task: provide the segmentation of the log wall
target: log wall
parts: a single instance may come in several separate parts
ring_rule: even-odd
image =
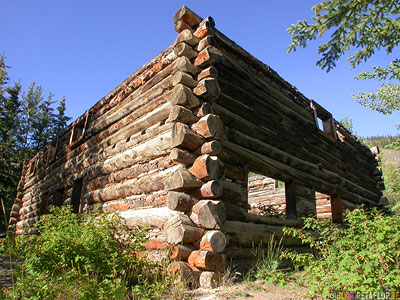
[[[272,237],[287,246],[299,246],[301,242],[283,235],[282,226],[302,226],[298,218],[304,209],[315,204],[311,191],[317,190],[335,197],[335,217],[341,217],[338,213],[343,197],[355,205],[361,203],[376,205],[381,195],[382,180],[374,155],[317,104],[309,100],[267,66],[257,60],[218,31],[212,18],[203,19],[184,6],[173,17],[178,36],[171,46],[128,78],[66,129],[55,141],[24,166],[10,225],[18,235],[29,230],[50,205],[73,205],[75,212],[82,212],[97,206],[106,211],[117,211],[129,227],[141,223],[153,228],[149,242],[144,246],[150,251],[167,247],[175,261],[169,267],[169,272],[180,272],[195,285],[212,286],[219,281],[229,259],[246,259],[252,244],[268,243]],[[287,182],[286,193],[291,212],[289,219],[249,214],[248,177],[249,170]],[[325,129],[317,129],[317,118],[323,118]]]

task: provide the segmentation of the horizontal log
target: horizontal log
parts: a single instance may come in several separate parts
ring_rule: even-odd
[[[200,118],[212,113],[211,105],[208,103],[203,103],[201,106],[194,110],[194,114],[198,117]]]
[[[164,229],[165,235],[169,243],[175,244],[179,244],[181,243],[186,244],[191,243],[197,240],[204,234],[204,230],[196,226],[187,216],[182,214],[178,214],[171,218],[166,221],[164,225]]]
[[[173,278],[175,278],[181,282],[188,285],[193,287],[197,287],[199,284],[199,277],[201,273],[198,269],[191,266],[188,263],[180,261],[175,261],[171,263],[170,263],[167,269],[167,273]]]
[[[197,156],[188,151],[181,149],[177,148],[173,148],[171,151],[169,158],[174,162],[177,163],[185,165],[191,165],[196,160]]]
[[[191,89],[183,85],[179,84],[174,87],[172,94],[171,101],[172,106],[173,105],[181,105],[186,107],[190,109],[196,107],[200,105],[200,102],[196,96],[192,93]]]
[[[215,180],[219,179],[224,175],[225,171],[224,164],[215,156],[211,156],[207,154],[198,157],[194,162],[192,166],[188,171],[198,179],[203,180]]]
[[[187,259],[191,253],[195,248],[193,246],[187,245],[174,245],[171,249],[170,254],[170,258],[174,260],[183,260],[183,261]]]
[[[193,48],[187,44],[183,42],[176,44],[174,48],[174,51],[177,56],[184,56],[190,59],[192,59],[196,57],[197,56],[197,52],[193,50]]]
[[[189,74],[179,71],[173,75],[172,81],[172,85],[175,86],[179,84],[181,84],[190,88],[193,88],[197,86],[197,81],[192,78]]]
[[[201,21],[201,22],[196,29],[193,34],[201,40],[202,39],[213,34],[215,23],[212,17],[209,17],[205,19]]]
[[[224,255],[218,253],[207,251],[201,251],[197,250],[199,251],[193,251],[189,257],[188,259],[188,263],[192,266],[193,266],[201,270],[208,271],[218,271],[222,272],[225,271],[226,267],[226,260],[224,256]]]
[[[194,154],[199,155],[206,155],[204,154],[213,155],[218,155],[221,151],[221,146],[218,141],[214,140],[212,141],[204,143],[201,147],[200,147],[194,151]]]
[[[204,228],[209,229],[220,229],[222,225],[225,221],[225,212],[223,203],[221,201],[205,200],[200,200],[193,206],[190,215],[190,219],[197,225]]]
[[[179,43],[184,42],[190,45],[191,46],[195,46],[199,43],[200,39],[194,35],[192,31],[188,29],[187,29],[180,32],[175,41],[174,44],[178,44]]]
[[[187,194],[176,192],[170,191],[172,192],[168,192],[167,203],[168,208],[172,210],[186,212],[184,211],[188,211],[193,207],[191,206],[195,205],[198,201],[199,200]]]
[[[216,44],[216,42],[213,36],[209,35],[200,40],[198,44],[196,45],[195,49],[197,52],[201,52],[201,51],[209,46],[215,46]]]
[[[193,150],[197,148],[205,142],[205,139],[187,126],[186,124],[180,123],[174,123],[174,124],[172,128],[172,136],[171,147],[177,147],[184,148],[189,150]]]
[[[260,243],[265,244],[271,243],[271,237],[277,242],[281,241],[281,244],[285,246],[297,246],[302,244],[301,240],[290,237],[283,234],[282,226],[276,226],[257,224],[244,222],[234,221],[226,221],[222,227],[222,231],[227,234],[235,236],[238,240],[240,247],[251,247]]]
[[[220,182],[216,180],[211,180],[201,186],[201,188],[193,190],[192,193],[196,198],[200,199],[211,198],[211,199],[218,198],[223,195],[223,190],[222,186]]]
[[[187,170],[185,169],[178,169],[167,178],[164,185],[166,190],[171,191],[184,191],[193,189],[202,186],[202,182],[200,181]]]
[[[200,250],[204,251],[208,251],[220,253],[223,252],[226,246],[226,238],[224,234],[220,231],[215,230],[213,231],[207,231],[203,236],[201,239],[200,244]]]
[[[182,106],[176,105],[175,105],[171,107],[171,109],[167,122],[179,122],[187,124],[191,124],[196,122],[200,119],[197,116],[193,115],[192,111]]]
[[[184,30],[190,30],[191,32],[195,31],[190,27],[192,26],[190,26],[182,21],[183,20],[178,20],[174,27],[174,30],[179,33],[183,31]]]
[[[203,137],[206,138],[223,139],[226,135],[224,125],[222,121],[218,116],[211,114],[210,114],[203,117],[196,123],[191,126],[192,129],[197,133]]]
[[[197,96],[203,98],[209,101],[210,101],[214,100],[218,98],[221,92],[221,90],[218,82],[216,78],[206,77],[208,78],[201,79],[195,87],[194,86],[193,93]]]
[[[182,6],[175,14],[173,18],[173,21],[175,25],[178,21],[182,21],[192,27],[199,25],[203,19],[187,7],[186,6]]]
[[[170,210],[166,207],[159,208],[152,208],[136,210],[137,209],[124,211],[122,212],[118,212],[118,214],[128,228],[136,228],[136,226],[141,225],[158,228],[162,228],[164,223],[176,216],[177,212]]]
[[[202,79],[209,78],[216,78],[218,77],[218,73],[217,69],[213,66],[211,66],[206,69],[202,70],[197,76],[197,80],[199,83]]]

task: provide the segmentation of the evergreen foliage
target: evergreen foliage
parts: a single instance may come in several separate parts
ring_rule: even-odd
[[[312,24],[303,19],[292,25],[287,31],[292,35],[291,43],[287,48],[288,52],[296,51],[297,47],[306,47],[308,42],[322,37],[326,33],[331,33],[330,38],[327,42],[319,45],[318,52],[321,56],[316,64],[328,72],[336,66],[336,62],[347,52],[353,52],[351,56],[347,59],[350,63],[352,68],[371,58],[376,51],[385,50],[388,55],[400,44],[400,9],[399,0],[330,0],[321,2],[313,7],[315,14],[312,18]],[[352,97],[362,105],[385,114],[390,114],[396,111],[400,111],[400,59],[395,59],[386,66],[375,66],[372,71],[364,71],[355,79],[369,79],[388,80],[375,92],[360,92]]]
[[[67,124],[70,118],[65,115],[65,98],[61,99],[55,112],[53,105],[57,103],[51,93],[45,98],[43,95],[43,88],[32,82],[27,92],[23,92],[20,84],[17,82],[11,86],[4,55],[0,56],[0,172],[0,199],[3,199],[8,214],[12,205],[15,196],[17,184],[21,174],[22,165],[23,161],[29,159],[39,150],[47,145]],[[0,231],[5,230],[4,225],[3,216],[0,216]]]

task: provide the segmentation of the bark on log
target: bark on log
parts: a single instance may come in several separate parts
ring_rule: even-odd
[[[201,251],[197,250],[199,251],[193,251],[189,257],[188,259],[188,263],[193,266],[201,270],[210,271],[218,271],[223,272],[226,268],[226,261],[225,256],[219,253],[216,253],[208,251]]]
[[[182,191],[189,190],[202,186],[202,183],[186,169],[179,169],[170,175],[166,180],[164,185],[166,190],[171,191]]]
[[[187,194],[176,192],[169,192],[168,195],[167,200],[167,204],[168,208],[172,210],[185,212],[190,210],[194,204],[195,204],[199,201],[197,199]]]
[[[191,243],[197,240],[204,234],[204,230],[196,226],[186,215],[179,214],[165,222],[164,227],[165,235],[169,243],[175,244],[179,244],[181,243],[186,244]]]
[[[210,198],[214,199],[219,197],[223,194],[223,190],[222,186],[220,182],[215,180],[212,180],[202,185],[200,189],[197,189],[192,192],[195,197],[199,199]]]
[[[207,78],[200,80],[196,86],[194,87],[193,92],[196,95],[209,101],[210,101],[214,100],[218,98],[221,92],[220,86],[219,85],[217,79],[207,77]]]
[[[213,272],[205,271],[201,273],[200,278],[200,287],[203,288],[212,288],[212,289],[216,288],[220,286],[222,281],[222,276],[220,272]]]
[[[175,105],[171,107],[171,109],[167,122],[179,122],[187,124],[191,124],[196,122],[200,119],[199,118],[193,115],[192,111],[182,106],[176,105]]]
[[[171,151],[169,158],[174,162],[177,163],[185,165],[191,165],[196,160],[197,156],[188,151],[177,148],[173,148]]]
[[[220,231],[217,231],[213,230],[215,231],[207,231],[203,237],[202,238],[200,244],[200,250],[206,251],[210,251],[218,253],[223,252],[226,246],[226,239],[225,234]]]
[[[222,225],[225,221],[225,212],[223,203],[221,201],[205,200],[201,200],[193,206],[192,211],[190,215],[191,220],[197,225],[207,229],[220,229]]]
[[[223,176],[225,171],[224,165],[216,156],[212,156],[205,154],[196,159],[193,164],[189,171],[192,174],[197,178],[201,180],[215,180],[219,179]]]
[[[172,128],[172,138],[171,147],[179,147],[184,148],[190,150],[194,150],[204,143],[205,139],[187,126],[186,124],[180,123],[175,123]]]
[[[179,84],[173,89],[172,93],[171,102],[172,105],[181,105],[186,107],[190,109],[196,107],[200,105],[200,102],[198,98],[192,93],[191,89],[183,85]]]
[[[211,114],[210,114],[203,117],[196,123],[192,125],[192,129],[197,133],[204,137],[205,138],[210,138],[221,139],[225,137],[226,135],[223,122],[222,121],[218,116]]]

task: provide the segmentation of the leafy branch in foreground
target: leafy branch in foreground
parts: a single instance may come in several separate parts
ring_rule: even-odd
[[[353,68],[361,63],[366,61],[374,55],[376,51],[384,50],[388,55],[400,44],[400,9],[399,0],[329,0],[320,2],[312,8],[316,15],[311,18],[314,22],[310,23],[306,20],[302,20],[290,26],[287,31],[292,35],[291,43],[287,48],[288,52],[296,51],[298,47],[307,48],[308,42],[320,38],[325,34],[331,33],[330,38],[326,43],[319,44],[318,53],[321,57],[316,64],[328,72],[336,67],[336,63],[346,52],[352,52],[351,56],[347,59]],[[374,66],[372,72],[363,71],[356,79],[367,79],[390,80],[395,81],[385,83],[375,92],[360,92],[352,97],[362,105],[385,114],[400,110],[400,88],[398,82],[400,78],[400,59],[395,59],[386,66]]]
[[[138,251],[142,250],[142,244],[146,239],[147,231],[142,228],[138,228],[133,231],[123,227],[117,215],[103,215],[99,213],[83,214],[73,214],[70,207],[52,208],[52,214],[44,215],[36,226],[39,235],[25,236],[18,236],[17,243],[24,260],[18,275],[15,289],[10,289],[3,292],[7,299],[130,299],[156,299],[163,290],[163,266],[157,263],[138,256]]]
[[[303,229],[284,228],[286,234],[299,238],[310,245],[314,253],[298,254],[291,252],[285,257],[291,259],[296,267],[305,269],[305,283],[309,286],[309,290],[313,295],[319,294],[326,298],[330,290],[346,291],[386,291],[400,289],[400,284],[398,280],[400,273],[400,220],[398,216],[388,216],[375,210],[370,211],[360,209],[346,213],[343,228],[331,223],[330,220],[318,220],[311,218],[306,219]],[[309,229],[317,233],[318,234],[310,234]]]

